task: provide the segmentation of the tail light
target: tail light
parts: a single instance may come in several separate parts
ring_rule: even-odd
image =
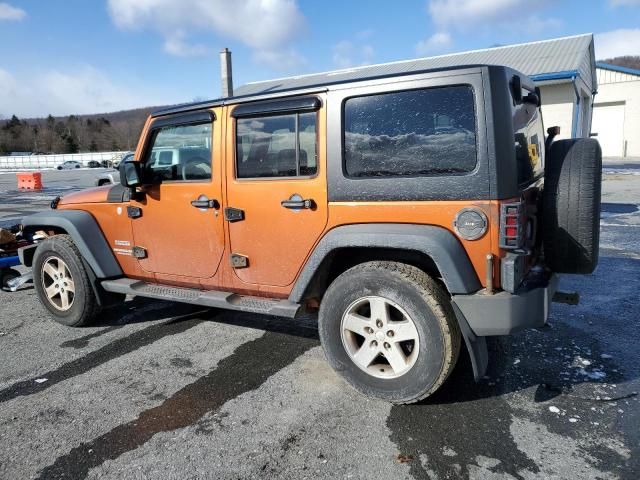
[[[524,207],[522,202],[506,203],[501,204],[500,217],[500,231],[499,244],[500,248],[512,250],[522,248],[524,245],[525,234]]]

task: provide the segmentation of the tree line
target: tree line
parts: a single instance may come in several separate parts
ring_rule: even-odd
[[[45,154],[54,153],[75,153],[84,152],[134,150],[145,121],[150,112],[158,107],[152,107],[98,115],[71,115],[64,117],[56,117],[49,115],[45,118],[21,119],[14,115],[10,119],[0,120],[0,155],[16,152],[24,152]]]
[[[622,57],[617,57],[603,60],[604,63],[620,66],[628,68],[640,70],[640,56],[620,56]]]

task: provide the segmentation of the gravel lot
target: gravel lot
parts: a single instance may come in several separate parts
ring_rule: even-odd
[[[640,339],[640,166],[608,162],[604,183],[600,266],[592,276],[563,276],[562,289],[581,292],[580,306],[554,305],[548,327],[490,341],[491,359],[488,378],[474,385],[466,355],[442,390],[422,404],[397,407],[363,397],[349,387],[325,364],[312,317],[293,323],[284,319],[235,313],[134,298],[107,313],[99,325],[80,329],[65,328],[49,320],[30,286],[12,294],[0,294],[0,479],[42,478],[218,478],[363,478],[393,479],[414,478],[638,478],[640,467],[639,365],[637,349]],[[0,226],[10,225],[27,213],[45,208],[53,196],[92,184],[98,170],[44,172],[44,192],[16,193],[14,174],[0,173]]]

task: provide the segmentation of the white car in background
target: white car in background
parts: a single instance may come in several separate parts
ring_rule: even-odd
[[[118,168],[120,164],[134,157],[134,152],[130,152],[125,154],[121,159],[113,162],[113,169],[104,172],[97,176],[95,183],[96,186],[101,186],[106,185],[115,184],[120,182],[120,177]]]
[[[69,160],[70,161],[66,161],[56,167],[58,168],[56,169],[61,170],[78,169],[82,167],[81,163],[77,161]]]

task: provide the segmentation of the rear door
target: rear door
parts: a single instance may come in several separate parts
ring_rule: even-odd
[[[227,205],[229,209],[225,211],[229,227],[231,253],[239,262],[233,263],[235,274],[243,282],[254,285],[285,286],[292,284],[305,260],[324,229],[327,221],[327,200],[324,143],[324,114],[320,99],[316,96],[241,105],[230,109],[227,139]]]
[[[215,276],[224,250],[224,228],[220,202],[222,201],[221,133],[220,122],[215,119],[221,110],[209,111],[157,118],[150,126],[141,160],[144,181],[153,183],[144,188],[142,194],[131,202],[132,207],[139,209],[132,219],[133,234],[136,246],[146,249],[146,257],[139,260],[142,270],[156,274],[178,276],[185,282]]]

